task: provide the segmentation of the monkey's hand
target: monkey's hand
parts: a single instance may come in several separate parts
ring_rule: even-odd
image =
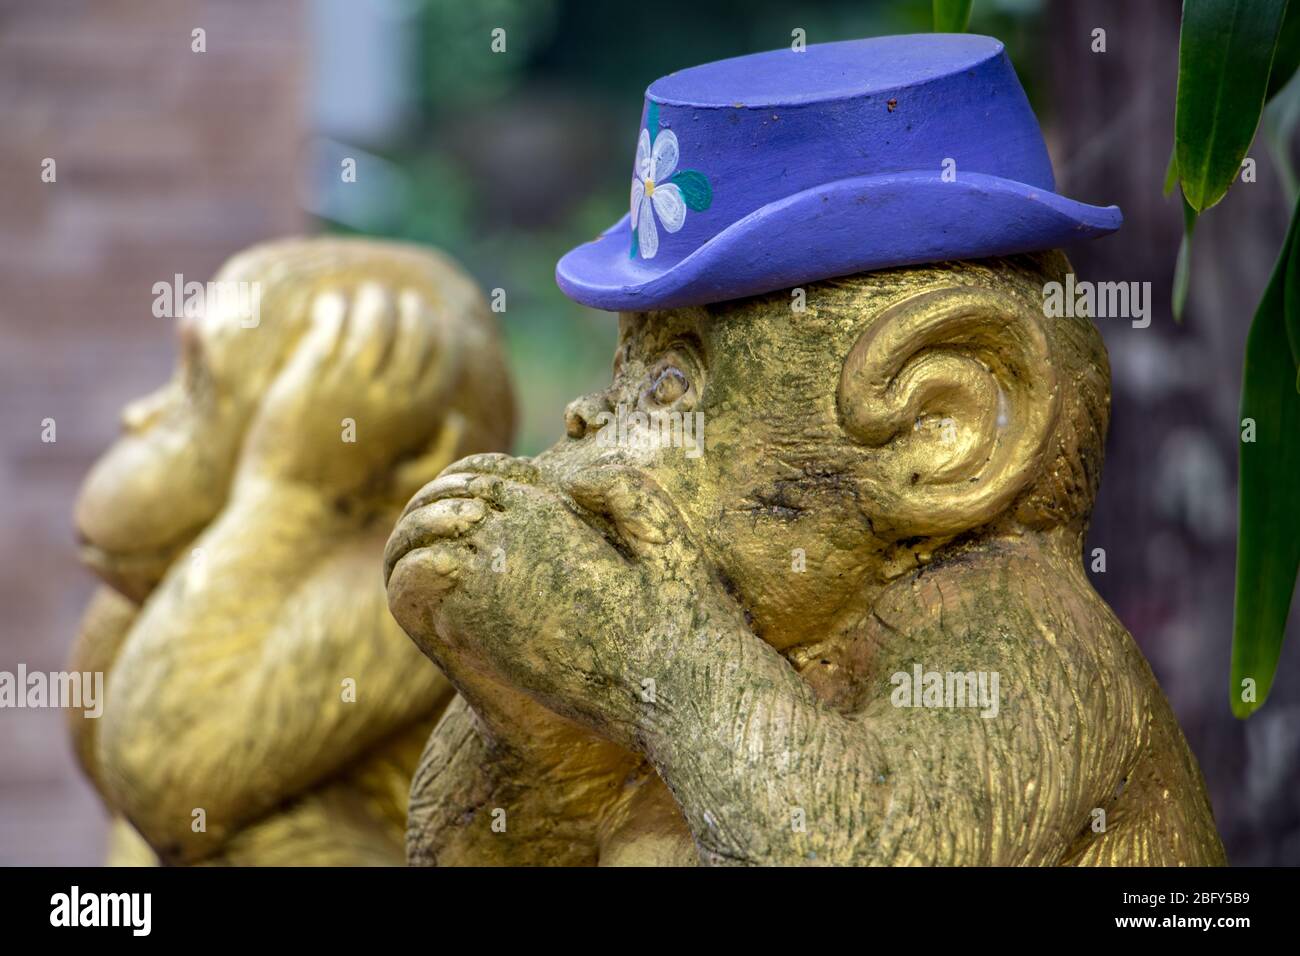
[[[412,290],[394,296],[377,285],[363,285],[350,300],[335,291],[317,296],[306,337],[272,385],[246,441],[239,478],[247,485],[262,478],[306,485],[334,498],[366,488],[389,469],[394,460],[420,450],[436,429],[459,363],[459,351],[448,317]]]
[[[408,633],[454,680],[457,669],[466,666],[533,697],[548,708],[616,742],[632,747],[674,694],[662,681],[685,643],[694,641],[711,616],[725,619],[729,627],[744,627],[740,612],[706,570],[669,500],[636,471],[612,465],[585,470],[556,491],[542,485],[531,463],[502,456],[477,456],[453,465],[412,499],[391,537],[384,557],[390,609]]]
[[[613,646],[596,653],[585,648],[616,620],[596,593],[603,578],[630,574],[626,560],[600,533],[582,522],[562,496],[538,486],[538,471],[528,462],[497,455],[479,455],[455,464],[413,500],[390,540],[385,560],[391,610],[407,631],[452,680],[461,694],[431,737],[413,784],[408,827],[408,861],[415,864],[590,864],[600,858],[605,820],[614,817],[628,780],[653,773],[639,754],[612,741],[611,721],[627,722],[626,703],[632,692],[616,693],[614,674],[624,673]],[[613,701],[587,698],[600,686],[612,690]],[[560,715],[585,713],[585,722]]]

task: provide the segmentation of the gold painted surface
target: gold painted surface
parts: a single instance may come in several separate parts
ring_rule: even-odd
[[[359,240],[315,239],[268,243],[235,256],[216,280],[255,283],[261,294],[259,321],[226,307],[178,321],[181,359],[170,383],[124,411],[124,434],[88,475],[75,509],[86,563],[106,582],[86,612],[72,667],[107,672],[103,718],[71,717],[78,758],[115,817],[110,862],[147,861],[141,839],[163,863],[310,864],[401,864],[409,782],[426,736],[454,692],[389,616],[376,564],[401,503],[457,456],[509,446],[513,427],[512,398],[492,316],[474,283],[447,258],[412,246]]]
[[[1109,368],[1101,339],[1088,319],[1043,317],[1042,286],[1070,269],[1062,254],[1051,254],[887,271],[810,285],[802,313],[787,292],[695,309],[623,315],[612,385],[569,405],[563,440],[531,461],[490,454],[457,462],[415,496],[392,534],[384,564],[393,616],[461,691],[431,736],[413,785],[406,846],[414,864],[777,863],[868,864],[1216,864],[1225,861],[1198,767],[1140,650],[1087,580],[1080,551],[1100,475],[1109,408]],[[897,705],[895,676],[915,669],[942,674],[976,672],[999,679],[996,707]],[[630,419],[623,442],[604,444],[601,429],[617,411],[704,416],[704,451],[636,443],[654,419]]]

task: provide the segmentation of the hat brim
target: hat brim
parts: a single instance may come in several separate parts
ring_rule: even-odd
[[[627,215],[596,239],[568,252],[556,266],[556,280],[565,295],[583,304],[608,311],[640,311],[699,305],[768,292],[828,278],[898,266],[968,258],[980,258],[1049,249],[1114,232],[1122,223],[1122,214],[1117,206],[1098,207],[1080,203],[1043,189],[985,174],[959,173],[954,181],[944,181],[940,173],[926,170],[882,174],[838,180],[784,198],[758,209],[721,231],[680,261],[669,265],[630,256],[631,238]]]

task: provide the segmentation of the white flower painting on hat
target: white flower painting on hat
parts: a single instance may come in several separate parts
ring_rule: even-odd
[[[630,222],[632,233],[631,257],[654,258],[660,248],[657,221],[667,233],[676,233],[683,227],[688,209],[699,211],[709,208],[712,200],[712,188],[706,176],[695,170],[677,170],[680,151],[676,134],[670,129],[658,129],[658,104],[650,103],[647,114],[647,126],[640,131],[631,187]]]

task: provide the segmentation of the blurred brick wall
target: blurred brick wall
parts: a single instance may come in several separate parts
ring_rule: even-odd
[[[166,380],[173,356],[170,323],[151,316],[152,284],[178,273],[203,281],[236,249],[265,238],[302,231],[306,223],[298,205],[307,40],[302,0],[259,3],[252,0],[0,0],[0,670],[60,670],[93,583],[76,561],[69,511],[80,479],[117,431],[117,412],[126,400]],[[103,851],[104,816],[72,762],[59,711],[0,710],[0,863],[98,863]],[[57,443],[41,443],[41,420],[57,421]],[[206,53],[191,52],[191,30],[206,30]],[[57,162],[57,183],[40,181],[45,157]]]

